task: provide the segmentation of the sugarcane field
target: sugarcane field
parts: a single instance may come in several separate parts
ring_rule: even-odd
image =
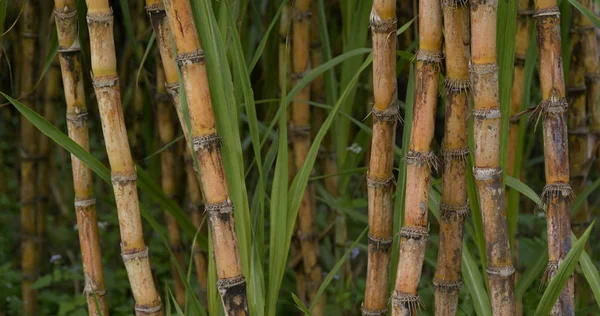
[[[0,316],[162,315],[221,316],[265,315],[359,316],[546,316],[600,315],[600,149],[600,0],[0,0],[0,309]]]

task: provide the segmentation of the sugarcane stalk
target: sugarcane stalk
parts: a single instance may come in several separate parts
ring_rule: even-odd
[[[486,247],[487,261],[486,271],[488,278],[492,308],[494,315],[513,315],[517,312],[514,294],[514,275],[515,271],[512,262],[505,206],[505,198],[502,180],[502,168],[500,164],[500,143],[501,113],[499,105],[498,78],[498,67],[496,61],[497,1],[491,0],[471,1],[471,81],[474,98],[474,109],[472,114],[474,123],[475,155],[475,164],[473,172],[479,197],[479,203],[482,214]]]
[[[313,302],[316,298],[317,291],[322,281],[322,271],[318,261],[318,247],[315,214],[314,187],[310,182],[304,191],[298,213],[297,235],[302,253],[308,303]],[[296,0],[293,6],[293,24],[292,79],[294,84],[301,80],[306,72],[310,70],[311,0]],[[307,101],[311,101],[311,86],[307,85],[297,96],[292,105],[292,121],[290,129],[292,140],[295,170],[299,170],[305,163],[311,142],[310,107]],[[321,296],[313,311],[314,315],[322,315],[324,311],[325,297]]]
[[[116,69],[116,60],[113,30],[113,22],[114,16],[107,0],[86,0],[88,9],[87,17],[90,39],[93,83],[101,117],[103,133],[111,169],[111,177],[118,213],[121,238],[121,253],[127,272],[132,292],[136,303],[135,308],[136,315],[162,315],[162,305],[152,277],[149,255],[149,250],[144,241],[136,184],[136,174],[125,128],[120,93],[119,82]]]
[[[21,285],[23,306],[23,316],[36,315],[38,311],[37,292],[32,286],[39,274],[38,259],[38,246],[37,222],[38,214],[37,210],[38,196],[37,176],[38,174],[37,161],[39,157],[38,141],[40,137],[36,128],[27,119],[21,119],[21,126],[21,226],[22,241],[21,274],[22,281]],[[21,42],[20,91],[20,100],[26,106],[35,110],[35,95],[32,90],[36,80],[37,50],[39,26],[38,16],[39,12],[39,2],[35,0],[29,0],[24,3],[20,24]]]
[[[469,8],[465,2],[453,0],[442,1],[445,34],[446,70],[446,78],[443,83],[446,93],[446,111],[444,137],[442,144],[443,165],[442,170],[442,195],[440,207],[440,237],[437,264],[434,280],[435,292],[435,309],[436,315],[456,315],[461,284],[461,264],[463,229],[464,221],[469,211],[466,183],[467,163],[469,152],[468,142],[469,90],[470,86],[469,75],[470,38],[469,25]]]
[[[542,118],[543,124],[545,171],[546,185],[541,196],[543,205],[546,210],[549,261],[544,278],[549,280],[553,277],[564,258],[571,247],[570,236],[570,203],[573,196],[573,192],[569,183],[570,178],[567,129],[567,101],[565,97],[565,88],[562,65],[560,29],[560,13],[555,0],[536,0],[534,17],[536,21],[539,59],[540,86],[542,101],[537,107],[533,117],[536,121]],[[561,293],[552,313],[554,315],[574,315],[574,282],[571,276]]]
[[[435,116],[437,104],[439,78],[442,59],[442,16],[440,1],[426,0],[419,3],[419,14],[420,18],[419,29],[420,43],[416,58],[417,63],[415,100],[412,129],[409,150],[406,158],[407,166],[406,181],[410,184],[406,188],[404,224],[400,231],[401,240],[400,251],[395,288],[392,298],[393,315],[416,315],[417,310],[422,304],[418,294],[418,285],[421,276],[426,244],[428,236],[428,196],[432,169],[437,168],[437,159],[432,150],[431,145],[434,134]]]
[[[161,65],[157,64],[156,88],[157,94],[157,111],[158,129],[161,146],[161,148],[172,142],[174,138],[175,130],[173,124],[171,101],[165,86],[165,75]],[[186,292],[184,284],[179,274],[176,264],[182,269],[185,267],[183,248],[181,241],[180,231],[176,220],[171,213],[165,211],[165,217],[167,229],[167,234],[171,250],[175,258],[175,262],[172,262],[172,271],[174,283],[174,295],[177,303],[182,309],[185,305]],[[175,159],[175,146],[170,146],[161,151],[161,186],[165,195],[171,199],[176,199],[176,191],[177,193],[175,172],[176,168]]]
[[[393,149],[395,138],[396,125],[399,115],[399,107],[397,97],[397,87],[395,71],[396,67],[396,38],[395,34],[397,26],[395,0],[374,0],[370,18],[373,47],[373,134],[371,144],[371,152],[367,177],[369,231],[368,236],[368,257],[365,296],[362,306],[362,315],[387,315],[389,279],[390,252],[393,240],[392,232],[393,204],[392,200],[394,177],[392,173],[393,163]]]
[[[75,207],[85,283],[84,291],[86,298],[89,314],[94,316],[109,315],[102,261],[97,221],[96,202],[93,189],[92,171],[76,157],[72,154],[71,159],[74,188]],[[59,44],[58,50],[65,98],[67,107],[66,118],[69,137],[89,152],[88,117],[83,78],[83,73],[80,54],[78,19],[75,0],[55,0],[54,12]]]
[[[129,138],[133,156],[135,160],[140,160],[143,158],[145,150],[144,146],[143,129],[143,114],[146,90],[142,81],[135,77],[136,72],[132,72],[131,79],[134,85],[132,103],[130,109],[131,116],[130,133]],[[135,35],[136,38],[131,40],[137,42],[133,48],[138,50],[138,52],[133,52],[133,56],[141,56],[141,48],[146,46],[143,40],[142,40],[144,32],[147,28],[147,20],[145,16],[145,9],[143,1],[134,1],[132,13],[133,14]]]
[[[189,1],[185,0],[163,0],[172,35],[177,49],[177,58],[187,99],[191,128],[190,136],[198,163],[197,175],[200,180],[205,202],[205,210],[208,215],[209,227],[211,231],[218,281],[217,286],[222,299],[222,304],[227,315],[248,315],[248,308],[246,294],[246,283],[243,273],[239,255],[238,244],[235,228],[233,210],[233,204],[229,196],[220,148],[221,140],[217,133],[205,64],[205,56],[198,39]]]

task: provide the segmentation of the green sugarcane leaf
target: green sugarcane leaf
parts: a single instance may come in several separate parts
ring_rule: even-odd
[[[311,315],[311,313],[310,311],[295,293],[291,293],[293,299],[296,304],[296,307],[302,311],[305,315]]]
[[[279,22],[279,18],[282,13],[284,8],[288,1],[289,0],[283,0],[278,9],[269,26],[263,36],[258,46],[255,51],[254,55],[252,59],[247,67],[249,72],[251,73],[260,59],[263,54],[264,49],[268,41],[270,35],[273,29],[277,24]]]
[[[595,223],[592,223],[586,230],[579,240],[576,241],[573,246],[559,266],[555,274],[552,278],[538,305],[535,312],[535,316],[544,316],[550,314],[562,290],[573,273],[581,255],[582,254],[593,227]]]
[[[539,277],[544,271],[547,265],[548,260],[547,247],[544,247],[533,264],[529,264],[523,273],[519,277],[515,290],[515,296],[517,301],[521,299],[525,293],[530,287]]]
[[[585,278],[593,293],[597,304],[600,308],[600,274],[590,257],[584,250],[579,258],[579,262]],[[572,243],[576,243],[577,239],[573,233],[571,233],[571,239]]]
[[[483,279],[475,261],[469,250],[467,243],[463,242],[462,260],[461,271],[463,279],[471,295],[476,313],[480,316],[492,316],[492,311],[490,301],[485,287],[483,283]]]
[[[597,16],[589,9],[584,6],[579,2],[575,0],[568,0],[568,2],[572,5],[584,15],[598,28],[600,28],[600,18]]]
[[[577,213],[577,212],[584,202],[586,202],[590,194],[596,191],[600,186],[600,178],[597,178],[591,185],[587,185],[584,190],[580,193],[579,193],[575,199],[572,204],[572,208],[571,213],[572,216]]]
[[[508,175],[507,174],[504,178],[505,184],[521,193],[526,196],[537,205],[541,205],[541,200],[540,198],[529,186],[517,179]]]
[[[151,35],[139,66],[136,74],[136,78],[135,82],[137,86],[139,83],[139,78],[141,73],[143,69],[143,67],[149,55],[152,51],[153,45],[155,41],[157,35],[153,32]]]
[[[320,297],[327,288],[341,267],[342,267],[352,251],[363,238],[368,231],[368,227],[366,227],[359,236],[352,244],[328,274],[323,281],[318,290],[316,296],[311,304],[310,311],[312,311],[317,303]]]

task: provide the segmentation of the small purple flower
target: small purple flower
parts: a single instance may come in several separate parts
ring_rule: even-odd
[[[354,259],[359,256],[360,251],[358,247],[354,247],[351,251],[350,257],[352,258],[350,259]]]
[[[62,256],[59,254],[54,254],[56,255],[52,255],[52,257],[50,259],[50,263],[54,263],[55,262],[62,259]]]

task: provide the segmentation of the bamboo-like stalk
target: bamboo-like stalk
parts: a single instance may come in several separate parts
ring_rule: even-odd
[[[447,0],[442,2],[444,19],[446,63],[446,78],[444,82],[444,87],[446,91],[446,112],[444,136],[442,145],[443,167],[442,175],[443,185],[442,198],[440,206],[441,219],[440,226],[440,238],[436,271],[434,279],[435,293],[435,315],[456,315],[461,284],[461,264],[463,228],[465,218],[468,214],[469,208],[466,185],[467,161],[469,153],[468,142],[469,86],[470,35],[469,28],[469,8],[461,1]]]
[[[539,62],[540,84],[542,99],[535,112],[533,118],[537,121],[541,116],[543,120],[543,129],[546,185],[541,196],[546,211],[549,261],[545,276],[550,280],[571,247],[570,236],[571,231],[570,222],[570,204],[573,194],[570,184],[566,118],[567,104],[563,74],[561,52],[560,23],[560,13],[555,0],[536,0],[534,18],[536,19]],[[574,282],[572,276],[561,293],[552,313],[554,315],[574,315]]]
[[[308,303],[314,301],[319,287],[322,281],[322,271],[318,261],[318,246],[315,215],[314,186],[309,182],[303,195],[298,214],[297,235],[302,253]],[[301,80],[305,73],[310,70],[310,44],[311,22],[311,0],[295,0],[293,10],[293,24],[292,79],[294,84]],[[294,163],[297,171],[304,165],[311,144],[310,107],[307,101],[311,100],[311,86],[307,85],[297,96],[292,105],[292,121],[290,129],[292,139]],[[324,311],[325,297],[321,296],[313,311],[314,315],[322,315]]]
[[[505,198],[502,181],[502,168],[500,164],[500,145],[501,113],[499,105],[498,78],[498,67],[496,62],[497,0],[483,0],[471,3],[471,81],[474,98],[474,109],[472,114],[474,123],[475,155],[475,164],[473,172],[478,192],[483,221],[487,259],[487,271],[493,314],[498,315],[513,315],[517,312],[514,294],[514,268],[512,262],[505,206]]]
[[[191,125],[191,131],[190,135],[198,162],[198,176],[206,204],[205,209],[208,215],[209,225],[213,239],[214,258],[216,264],[218,281],[217,286],[222,299],[224,310],[227,315],[248,315],[248,309],[246,295],[246,282],[244,277],[240,260],[233,213],[233,204],[230,199],[224,171],[220,148],[221,141],[216,130],[215,119],[209,89],[205,63],[205,57],[198,39],[189,1],[185,0],[165,0],[164,3],[170,27],[177,50],[177,61],[179,65],[186,94]]]
[[[37,183],[37,161],[39,154],[38,146],[39,132],[27,119],[21,119],[21,211],[22,255],[21,261],[22,293],[22,300],[24,305],[23,316],[36,315],[38,311],[37,291],[31,287],[39,275],[38,262],[38,241],[36,220],[38,216],[37,209],[38,188]],[[35,0],[29,0],[24,3],[21,19],[21,52],[20,81],[21,101],[25,106],[35,109],[35,96],[32,91],[36,78],[36,67],[38,58],[37,43],[39,28],[39,2]]]
[[[146,0],[146,9],[155,33],[163,67],[165,86],[175,109],[186,140],[186,147],[185,153],[187,193],[189,199],[188,204],[188,208],[192,216],[192,221],[195,226],[199,227],[203,221],[204,217],[201,210],[204,206],[202,195],[194,167],[190,149],[191,141],[181,107],[179,91],[180,87],[176,60],[171,41],[171,33],[168,19],[166,17],[166,12],[161,0]],[[200,299],[206,303],[208,264],[206,260],[206,255],[197,246],[194,250],[194,260],[196,273],[200,288]]]
[[[600,152],[600,110],[598,106],[598,101],[600,97],[600,33],[590,20],[583,16],[580,28],[581,37],[583,42],[583,56],[585,67],[586,98],[588,115],[590,118],[590,131],[594,136],[596,150]],[[594,10],[594,2],[587,0],[579,1],[590,10]],[[600,5],[595,4],[596,15],[600,9]],[[593,155],[597,157],[599,152],[594,152]]]
[[[94,316],[109,315],[101,253],[97,222],[96,201],[94,197],[92,171],[75,156],[71,156],[73,179],[75,195],[75,206],[85,282],[84,292],[86,296],[89,314]],[[89,152],[88,118],[80,53],[78,19],[75,0],[55,0],[55,7],[54,12],[59,44],[59,59],[61,68],[63,85],[67,108],[66,114],[69,137]]]
[[[173,141],[175,130],[173,124],[171,101],[167,93],[165,85],[165,74],[161,65],[157,64],[156,86],[157,92],[157,111],[158,129],[161,146],[162,147]],[[170,146],[161,152],[161,184],[164,194],[171,199],[176,199],[176,182],[175,146]],[[175,218],[171,213],[165,211],[165,217],[169,243],[176,262],[181,270],[185,267],[184,256],[179,227]],[[174,283],[174,295],[177,303],[182,309],[185,305],[186,290],[175,263],[172,263],[172,271]]]
[[[205,218],[203,212],[204,204],[201,190],[193,166],[193,158],[189,146],[186,146],[186,151],[185,155],[186,165],[187,190],[188,198],[188,209],[191,214],[193,224],[200,230],[200,234],[207,237],[206,226],[204,223]],[[205,304],[207,300],[208,270],[208,264],[205,253],[197,246],[193,250],[195,268],[198,281],[201,301]]]
[[[365,296],[362,308],[362,315],[387,315],[389,279],[389,270],[391,246],[393,241],[392,231],[393,205],[392,199],[394,178],[392,173],[393,161],[393,149],[395,138],[396,125],[399,115],[399,107],[397,97],[397,87],[395,71],[396,67],[396,38],[395,34],[397,26],[395,0],[374,0],[370,18],[372,34],[373,58],[373,135],[371,145],[371,153],[367,178],[369,231],[367,272]]]
[[[407,167],[407,181],[404,221],[404,225],[400,231],[401,239],[400,254],[397,271],[395,290],[392,296],[393,315],[416,315],[416,310],[422,303],[418,294],[418,286],[421,275],[428,233],[428,195],[430,188],[430,181],[432,168],[437,168],[437,160],[431,149],[431,145],[434,135],[435,116],[437,104],[439,78],[442,59],[442,14],[440,1],[430,0],[424,0],[419,3],[419,14],[420,18],[419,29],[420,43],[416,58],[417,62],[415,100],[412,129],[409,150],[406,157]]]
[[[113,30],[113,22],[114,16],[107,0],[86,0],[88,9],[87,16],[90,40],[93,81],[101,118],[104,137],[111,169],[111,176],[118,212],[121,237],[121,253],[127,272],[133,295],[136,302],[135,311],[137,315],[162,315],[162,305],[152,277],[149,255],[149,251],[144,241],[136,183],[136,174],[128,141],[126,129],[124,123],[119,84],[116,68],[116,60]]]

